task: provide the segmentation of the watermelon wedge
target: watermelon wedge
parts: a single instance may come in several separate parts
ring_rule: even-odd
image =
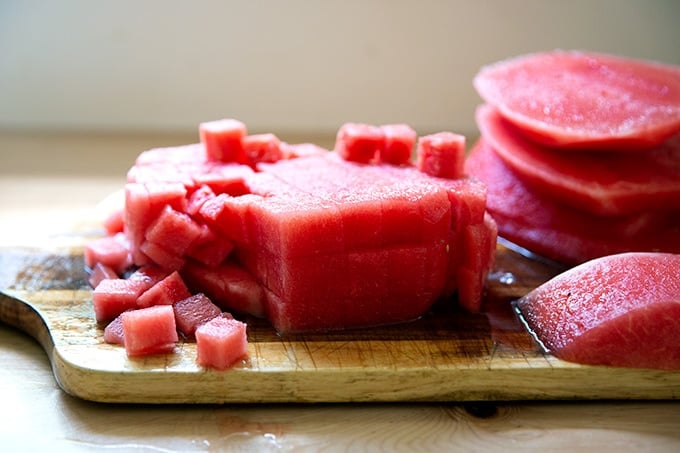
[[[477,124],[484,139],[513,171],[533,189],[562,203],[597,214],[617,215],[656,209],[667,210],[680,209],[680,133],[653,148],[635,153],[622,153],[582,151],[562,152],[533,143],[525,137],[492,106],[483,105],[477,108],[476,116]]]
[[[566,271],[532,291],[516,302],[516,307],[534,334],[552,354],[563,360],[584,364],[674,370],[680,370],[680,322],[680,255],[657,253],[628,253],[598,258]]]
[[[588,52],[558,50],[520,56],[483,67],[475,77],[473,83],[480,96],[488,103],[499,109],[502,115],[515,124],[533,140],[554,147],[623,150],[642,150],[659,144],[680,131],[680,68],[659,63]]]

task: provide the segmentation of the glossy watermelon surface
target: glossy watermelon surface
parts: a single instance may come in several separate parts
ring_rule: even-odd
[[[519,300],[516,306],[535,335],[552,354],[559,358],[575,363],[643,368],[680,369],[680,322],[680,255],[659,253],[628,253],[598,258],[571,269],[540,286]]]
[[[550,146],[572,149],[581,148],[623,151],[641,150],[657,145],[680,131],[680,67],[653,62],[589,52],[556,50],[515,57],[486,66],[474,77],[474,86],[484,100],[498,109],[504,117],[516,124],[531,139]]]

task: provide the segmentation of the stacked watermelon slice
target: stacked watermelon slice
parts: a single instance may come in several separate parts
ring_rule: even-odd
[[[501,236],[539,255],[568,264],[577,264],[596,257],[630,251],[680,252],[680,68],[657,63],[576,51],[552,51],[513,58],[483,68],[474,79],[475,88],[486,103],[478,108],[475,116],[482,136],[466,160],[466,170],[488,184],[488,208],[497,222]]]

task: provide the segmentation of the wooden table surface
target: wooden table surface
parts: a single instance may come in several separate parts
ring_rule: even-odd
[[[32,451],[39,447],[72,451],[115,447],[117,451],[221,451],[225,450],[274,451],[443,451],[455,448],[466,451],[570,451],[575,450],[676,451],[680,449],[680,401],[636,401],[497,403],[260,405],[180,406],[111,405],[86,402],[66,395],[56,384],[46,355],[36,341],[12,327],[0,323],[0,390],[4,402],[0,417],[0,442],[11,451]],[[66,232],[78,219],[89,215],[100,200],[123,186],[125,172],[140,151],[155,146],[188,143],[197,139],[192,135],[33,133],[0,132],[0,246],[35,245],[53,235]]]

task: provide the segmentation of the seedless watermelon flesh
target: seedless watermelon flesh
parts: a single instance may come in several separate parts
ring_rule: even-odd
[[[498,109],[502,115],[519,127],[535,141],[555,147],[624,150],[639,150],[655,146],[680,131],[680,68],[653,62],[587,52],[559,51],[530,54],[502,61],[482,68],[474,79],[474,86],[484,100]]]
[[[606,255],[632,251],[659,251],[680,253],[680,210],[646,212],[615,216],[598,215],[566,205],[561,204],[543,194],[533,190],[518,177],[503,161],[483,137],[471,150],[465,164],[465,170],[488,184],[487,208],[498,224],[499,235],[541,256],[567,264],[579,264],[585,261]]]
[[[489,105],[483,105],[477,108],[476,117],[478,126],[484,139],[513,171],[534,190],[547,195],[565,204],[597,214],[617,215],[656,209],[667,210],[680,209],[680,133],[650,149],[634,153],[625,153],[574,151],[567,153],[533,143],[520,134],[514,126],[502,117],[498,110]]]
[[[548,350],[560,359],[583,364],[674,370],[680,370],[680,285],[680,255],[657,253],[628,253],[598,258],[566,271],[532,291],[516,302],[516,306],[529,327]]]

